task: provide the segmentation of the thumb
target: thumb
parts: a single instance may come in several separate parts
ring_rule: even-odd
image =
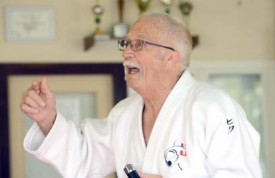
[[[41,81],[40,86],[41,90],[41,94],[45,96],[47,98],[51,96],[51,91],[48,86],[47,82],[47,78],[43,78]]]
[[[40,88],[39,89],[40,85],[40,82],[38,81],[34,81],[32,84],[31,88],[34,90],[38,91]]]

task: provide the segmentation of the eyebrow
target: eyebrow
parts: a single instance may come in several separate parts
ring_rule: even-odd
[[[141,34],[137,34],[139,35],[136,35],[136,37],[132,39],[130,39],[127,35],[126,40],[143,40],[147,39],[145,35]]]

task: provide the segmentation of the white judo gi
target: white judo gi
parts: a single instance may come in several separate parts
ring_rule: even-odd
[[[141,172],[160,175],[165,178],[262,178],[259,162],[259,135],[249,123],[244,112],[238,104],[222,91],[210,85],[194,80],[189,72],[185,71],[174,87],[165,102],[156,120],[147,145],[145,145],[142,128],[142,113],[144,105],[142,97],[137,95],[124,99],[113,108],[107,119],[87,119],[83,121],[81,128],[77,128],[70,120],[67,120],[59,113],[50,132],[45,139],[37,124],[33,125],[26,135],[24,142],[25,149],[40,159],[52,165],[66,178],[102,178],[112,172],[116,171],[119,178],[126,178],[123,168],[126,164],[131,163]]]

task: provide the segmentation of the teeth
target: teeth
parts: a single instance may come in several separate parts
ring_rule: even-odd
[[[129,71],[130,74],[133,74],[139,72],[139,69],[137,68],[130,68]]]
[[[126,61],[128,62],[125,62],[123,63],[124,67],[133,68],[139,68],[139,66],[137,64],[133,63]]]
[[[132,74],[136,73],[140,71],[140,67],[136,64],[132,62],[127,61],[126,60],[123,64],[125,68],[126,69],[128,74]]]

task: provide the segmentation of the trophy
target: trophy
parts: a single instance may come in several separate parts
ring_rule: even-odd
[[[197,46],[199,42],[199,36],[197,35],[192,35],[192,32],[189,25],[190,17],[191,12],[193,8],[193,5],[189,2],[185,1],[181,1],[179,4],[179,8],[182,14],[187,27],[189,30],[191,34],[192,38],[192,43],[193,47]]]
[[[104,9],[97,1],[96,5],[93,6],[92,11],[95,16],[96,29],[95,30],[95,39],[100,40],[104,40],[109,39],[109,35],[108,35],[103,31],[101,30],[100,26],[101,22],[101,18],[104,12]]]
[[[95,21],[96,27],[95,31],[91,34],[85,37],[83,41],[84,46],[84,50],[86,51],[92,47],[94,44],[96,39],[97,40],[104,40],[109,39],[109,35],[106,34],[100,29],[101,17],[104,12],[103,6],[99,5],[98,1],[95,1],[98,3],[92,7],[92,11],[95,16]]]
[[[189,27],[189,25],[190,15],[193,8],[192,4],[190,2],[186,2],[182,1],[179,3],[179,8],[182,14],[187,27],[188,29]]]
[[[138,7],[139,11],[140,14],[144,13],[147,9],[151,1],[152,0],[136,0],[136,3]]]
[[[101,21],[101,17],[104,12],[104,10],[102,6],[98,4],[97,4],[95,5],[94,5],[92,9],[93,13],[95,16],[96,29],[95,32],[96,35],[100,35],[104,33],[100,28]]]
[[[126,37],[126,36],[128,32],[128,27],[123,21],[123,16],[124,4],[124,0],[119,0],[116,2],[118,2],[119,18],[119,23],[115,24],[113,27],[113,37],[116,38],[122,38]]]
[[[170,14],[170,8],[172,4],[173,0],[160,0],[161,4],[165,7],[165,13]]]

